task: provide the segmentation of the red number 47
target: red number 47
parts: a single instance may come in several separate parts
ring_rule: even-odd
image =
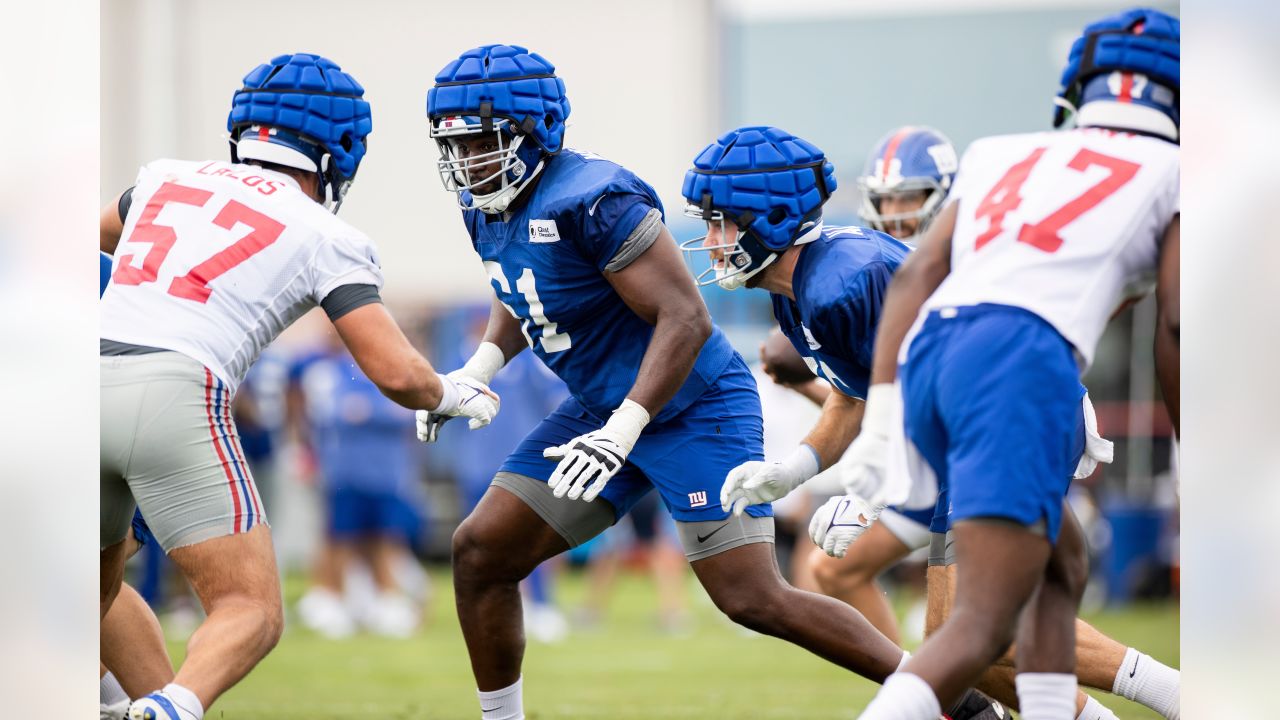
[[[245,237],[192,268],[184,275],[173,279],[168,290],[168,294],[205,304],[211,294],[210,282],[276,241],[285,229],[284,225],[232,199],[219,212],[211,223],[230,231],[238,222],[252,228]],[[151,243],[151,248],[143,257],[141,267],[132,266],[133,254],[123,255],[111,280],[118,285],[135,285],[156,281],[160,268],[177,239],[174,228],[153,222],[167,203],[177,203],[202,207],[212,198],[212,192],[166,181],[150,199],[129,238],[130,242]]]
[[[1139,164],[1099,153],[1089,149],[1082,149],[1066,164],[1069,169],[1083,172],[1093,166],[1101,166],[1111,171],[1106,177],[1038,223],[1023,225],[1018,232],[1017,241],[1028,244],[1048,253],[1056,252],[1064,242],[1059,234],[1062,229],[1130,181],[1141,168]],[[975,219],[989,218],[989,228],[976,239],[975,250],[981,248],[1001,233],[1005,216],[1021,204],[1020,189],[1047,149],[1037,148],[1023,160],[1012,166],[981,201],[975,213]]]

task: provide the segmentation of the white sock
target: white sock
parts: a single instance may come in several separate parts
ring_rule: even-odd
[[[939,702],[931,688],[918,676],[910,673],[898,672],[887,678],[881,689],[859,717],[859,720],[937,720],[942,714]]]
[[[1118,720],[1118,717],[1109,709],[1103,705],[1095,698],[1087,694],[1084,696],[1087,698],[1085,706],[1075,720]]]
[[[494,691],[477,691],[482,713],[482,720],[524,720],[524,714],[522,704],[522,675],[515,683],[507,687]]]
[[[1171,720],[1179,720],[1180,708],[1180,672],[1161,663],[1133,648],[1128,648],[1113,686],[1113,693],[1142,704]]]
[[[1020,716],[1025,720],[1076,720],[1077,677],[1073,674],[1059,673],[1024,673],[1017,674],[1015,682],[1020,708]]]
[[[175,683],[169,683],[161,691],[170,699],[178,710],[183,720],[202,720],[204,715],[204,709],[198,697],[190,690]]]
[[[900,672],[910,659],[911,655],[909,652],[904,650],[900,661],[896,669],[897,672]]]
[[[109,670],[101,679],[100,684],[100,704],[108,706],[114,705],[123,701],[128,701],[129,698],[118,681]]]

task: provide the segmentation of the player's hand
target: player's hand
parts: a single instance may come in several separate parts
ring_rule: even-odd
[[[482,342],[469,360],[460,368],[449,373],[446,377],[457,382],[462,378],[471,378],[487,386],[491,382],[492,378],[505,364],[505,357],[500,348],[489,342]],[[440,428],[453,416],[434,412],[420,412],[417,416],[417,429],[418,439],[423,442],[432,443],[438,439]],[[487,421],[481,425],[471,425],[472,430],[489,423]]]
[[[819,467],[817,455],[809,446],[803,444],[788,456],[777,462],[748,461],[731,470],[722,486],[720,499],[723,510],[739,516],[747,506],[771,502],[782,498],[815,474]]]
[[[872,504],[857,495],[845,495],[831,498],[815,512],[809,527],[809,534],[815,544],[823,549],[831,557],[840,558],[844,557],[850,544],[863,534],[878,517],[884,506]]]
[[[579,436],[562,445],[549,447],[543,451],[544,458],[559,462],[548,481],[556,498],[582,499],[587,502],[593,501],[604,488],[607,483],[622,467],[649,419],[648,412],[640,405],[628,399],[612,414],[608,422],[601,428]]]
[[[465,375],[460,370],[440,377],[444,390],[440,406],[431,410],[418,410],[415,414],[418,439],[423,442],[434,442],[438,436],[439,427],[450,417],[469,417],[469,428],[473,430],[489,425],[500,409],[500,399],[485,383]]]
[[[893,385],[885,383],[873,386],[869,391],[860,432],[841,459],[821,474],[824,479],[834,476],[849,494],[869,499],[875,504],[889,504],[884,495],[900,492],[902,488],[890,487],[888,470],[890,439],[894,417],[901,417],[896,404],[900,405],[901,399]]]
[[[416,414],[417,428],[417,436],[420,441],[426,443],[433,443],[437,441],[441,427],[454,416],[435,412],[419,410]],[[461,378],[467,376],[465,369],[457,369],[444,377],[456,382]]]

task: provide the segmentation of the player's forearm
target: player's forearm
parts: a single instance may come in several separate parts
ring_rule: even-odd
[[[443,397],[443,386],[439,375],[423,357],[410,348],[410,352],[397,353],[398,357],[373,360],[362,363],[357,360],[363,370],[385,396],[402,406],[411,409],[432,409],[439,405]]]
[[[815,426],[805,438],[803,442],[813,448],[819,457],[820,469],[824,469],[836,463],[859,432],[865,403],[861,400],[847,396],[833,388],[823,406],[822,414]]]
[[[639,404],[654,418],[685,382],[712,330],[712,323],[704,305],[696,303],[659,311],[652,336],[641,363],[636,380],[627,398]]]
[[[492,302],[488,324],[482,341],[492,343],[502,350],[504,358],[504,362],[508,362],[525,349],[528,345],[520,328],[519,322],[495,296]]]
[[[836,391],[816,378],[807,382],[795,385],[787,386],[820,407],[823,407],[827,400]]]
[[[435,409],[444,396],[444,387],[441,379],[429,363],[409,342],[382,303],[371,303],[352,310],[334,321],[334,326],[359,367],[384,395],[398,404],[411,409]]]

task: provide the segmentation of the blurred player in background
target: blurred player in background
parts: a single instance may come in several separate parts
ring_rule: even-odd
[[[847,485],[864,495],[907,500],[932,485],[946,495],[953,519],[958,578],[954,606],[944,624],[886,684],[861,716],[868,720],[931,720],[1017,639],[1017,692],[1023,716],[1031,720],[1069,720],[1076,717],[1075,615],[1087,575],[1083,537],[1063,498],[1079,446],[1079,375],[1089,367],[1099,338],[1116,307],[1146,278],[1157,277],[1157,295],[1167,332],[1157,333],[1156,362],[1163,378],[1177,376],[1176,250],[1179,239],[1179,20],[1157,11],[1139,8],[1093,22],[1073,45],[1063,78],[1055,126],[1074,110],[1077,128],[1064,132],[991,137],[976,141],[964,155],[950,201],[891,286],[876,346],[872,389],[863,431],[838,468]],[[1135,652],[1115,678],[1115,690],[1175,719],[1179,715],[1176,674]],[[910,474],[889,471],[893,426],[904,418]]]
[[[741,625],[793,642],[843,667],[878,681],[901,664],[904,653],[844,603],[789,587],[776,571],[770,506],[756,503],[732,518],[715,500],[723,477],[736,465],[762,457],[760,404],[748,368],[711,320],[664,222],[661,204],[651,186],[611,161],[562,147],[569,102],[550,62],[519,47],[496,45],[471,49],[440,71],[426,101],[431,131],[441,150],[440,170],[446,189],[456,192],[473,246],[484,262],[496,295],[485,339],[470,360],[450,377],[486,381],[527,345],[567,384],[571,397],[526,438],[503,465],[483,499],[453,536],[453,566],[457,609],[470,656],[483,718],[523,718],[521,671],[524,648],[518,582],[538,564],[601,533],[655,486],[674,517],[694,572],[718,608]],[[420,436],[429,441],[438,430],[439,419],[420,412]]]
[[[300,614],[310,627],[330,637],[348,636],[359,626],[375,634],[403,638],[411,635],[420,622],[421,606],[400,577],[405,566],[417,567],[412,544],[421,535],[425,503],[412,426],[412,412],[386,398],[362,372],[336,336],[330,335],[325,353],[308,364],[299,382],[306,399],[308,424],[324,498],[329,562],[299,606]],[[359,587],[366,576],[373,586],[362,592],[348,586],[348,577]]]
[[[278,641],[283,625],[279,582],[269,529],[230,416],[230,398],[263,347],[308,309],[321,305],[362,369],[390,398],[407,407],[469,417],[483,425],[497,412],[497,400],[478,380],[440,377],[406,339],[379,300],[382,276],[371,240],[334,215],[362,159],[372,120],[360,85],[333,62],[311,54],[282,55],[248,73],[233,99],[227,126],[232,136],[231,162],[158,160],[141,168],[136,184],[102,211],[101,250],[115,255],[111,282],[101,302],[101,615],[106,616],[121,584],[130,516],[140,506],[156,538],[199,595],[208,616],[188,642],[187,655],[171,684],[132,703],[127,715],[132,719],[193,720],[256,665]]]

